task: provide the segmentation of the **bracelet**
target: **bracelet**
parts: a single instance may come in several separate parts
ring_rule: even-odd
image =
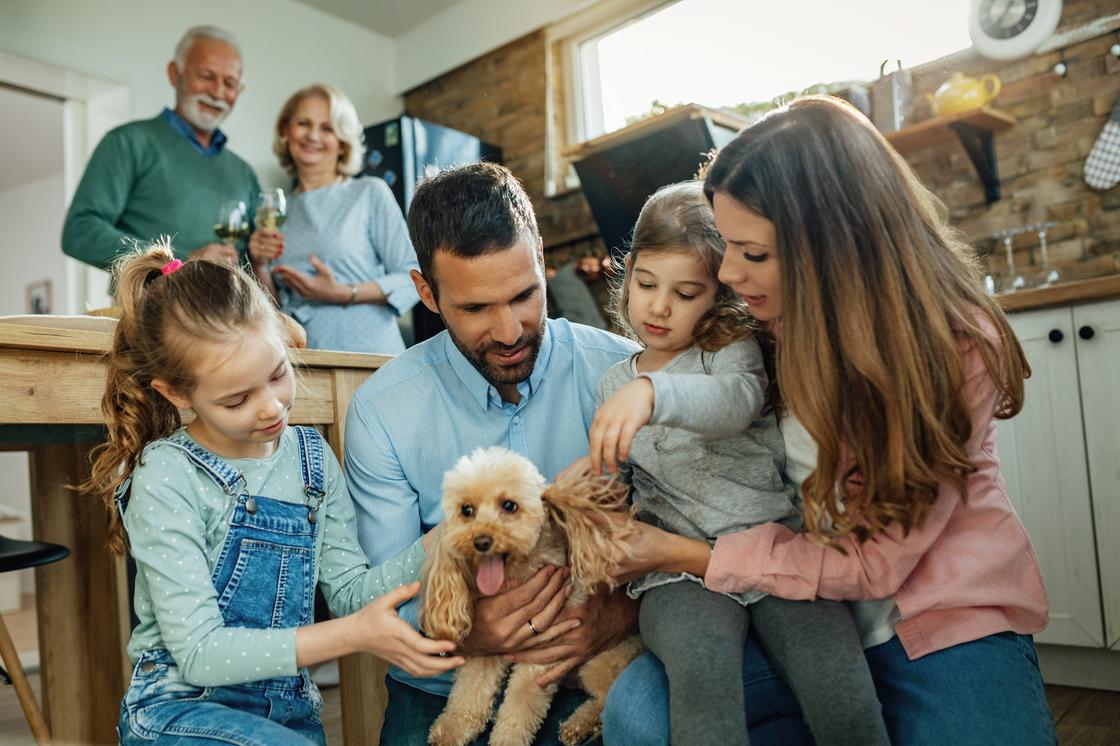
[[[351,292],[349,298],[343,303],[343,307],[348,307],[354,303],[357,296],[358,290],[357,284],[350,286]]]

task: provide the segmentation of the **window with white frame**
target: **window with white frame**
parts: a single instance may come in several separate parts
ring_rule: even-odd
[[[823,84],[876,79],[884,59],[911,68],[969,47],[968,0],[801,0],[775,3],[768,0],[626,0],[609,4],[560,40],[563,68],[565,139],[570,146],[618,129],[661,108],[683,103],[697,103],[713,108],[749,109],[749,104],[762,103]]]

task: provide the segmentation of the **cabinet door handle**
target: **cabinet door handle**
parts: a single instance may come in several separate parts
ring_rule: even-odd
[[[1049,341],[1055,344],[1060,343],[1064,339],[1064,335],[1062,331],[1058,329],[1052,329],[1048,335]]]
[[[1079,337],[1084,340],[1089,340],[1093,338],[1095,334],[1094,329],[1090,326],[1086,325],[1079,328],[1078,333]]]

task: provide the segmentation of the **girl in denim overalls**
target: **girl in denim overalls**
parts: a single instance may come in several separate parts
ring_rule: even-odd
[[[417,675],[435,675],[461,664],[450,643],[426,640],[396,616],[395,607],[415,594],[427,536],[379,568],[370,569],[353,529],[354,509],[337,461],[315,429],[287,426],[296,386],[279,316],[256,282],[236,267],[203,260],[179,263],[166,246],[156,246],[123,261],[118,268],[117,301],[122,314],[114,337],[103,409],[109,437],[96,456],[85,490],[100,497],[110,509],[110,543],[118,552],[128,548],[137,563],[135,611],[139,621],[127,648],[136,668],[121,708],[119,729],[121,744],[160,743],[276,745],[326,743],[319,715],[322,701],[306,666],[354,652],[371,652]],[[318,583],[337,619],[313,624],[314,590]],[[192,409],[195,420],[181,428],[180,410]]]

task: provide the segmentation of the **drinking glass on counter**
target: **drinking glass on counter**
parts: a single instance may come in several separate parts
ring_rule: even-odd
[[[1040,255],[1042,265],[1034,284],[1035,287],[1048,287],[1061,281],[1061,276],[1060,271],[1050,265],[1047,244],[1047,233],[1048,229],[1055,227],[1057,223],[1051,222],[1047,222],[1041,224],[1036,227],[1038,232]]]
[[[244,201],[236,200],[226,201],[221,205],[214,231],[218,238],[224,243],[230,246],[235,246],[238,240],[247,240],[250,234],[250,230],[246,205]]]
[[[1006,255],[1007,271],[1000,286],[1000,292],[1005,293],[1016,292],[1026,287],[1026,279],[1016,269],[1013,249],[1014,237],[1023,231],[1007,230],[1003,232],[1003,243]]]

